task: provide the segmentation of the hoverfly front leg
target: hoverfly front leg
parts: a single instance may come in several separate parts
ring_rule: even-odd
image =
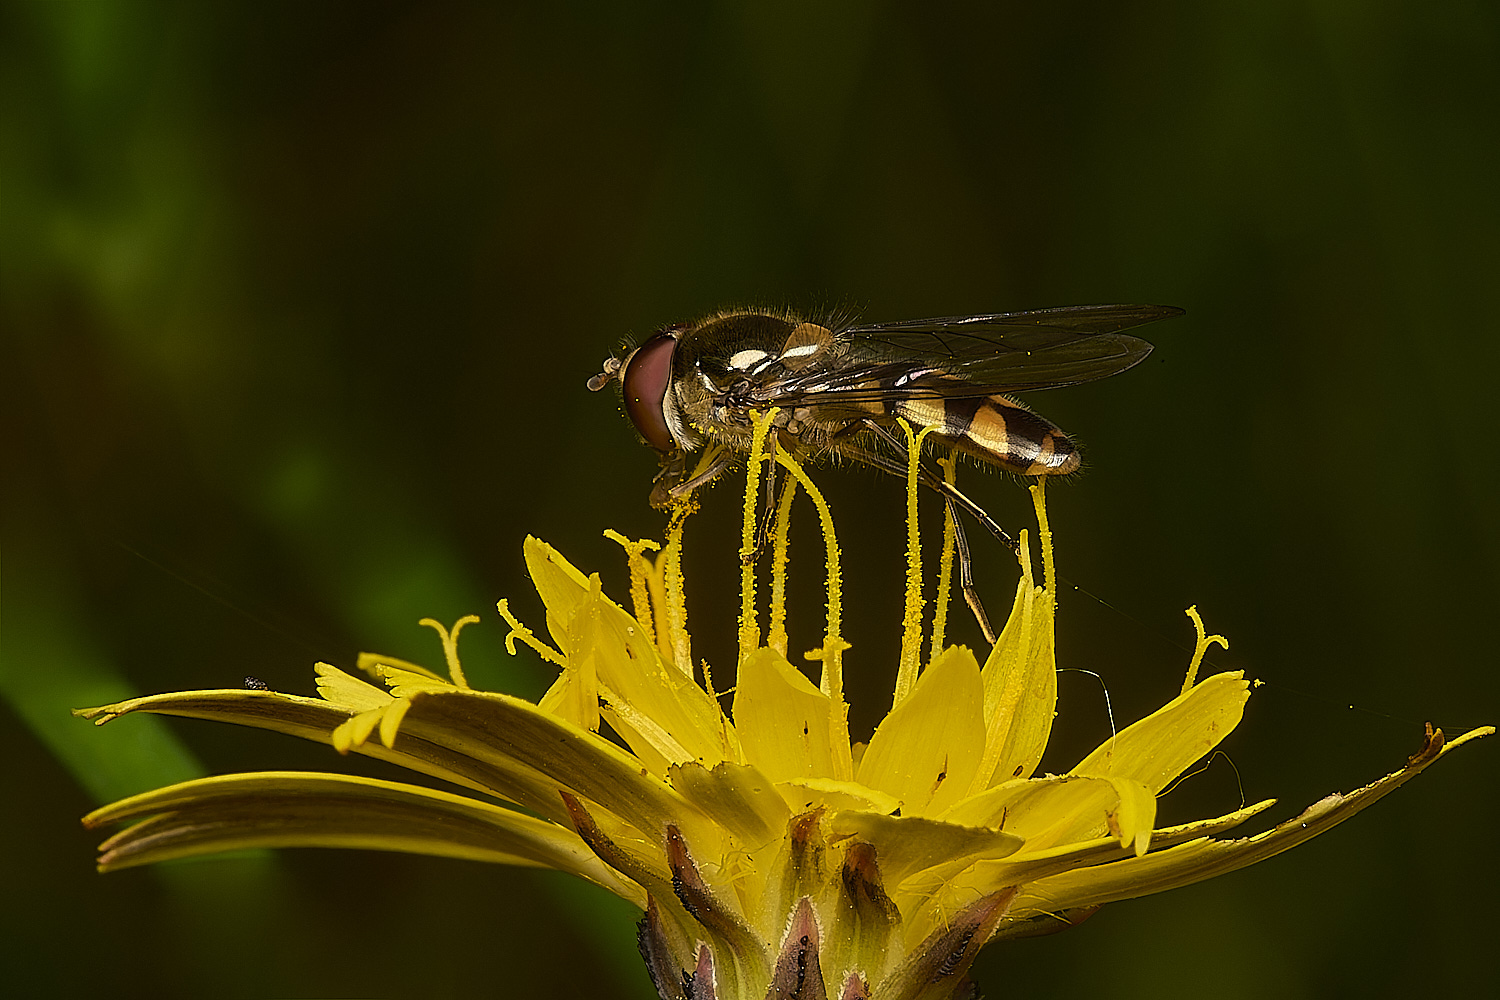
[[[719,477],[729,468],[735,457],[731,451],[718,445],[709,445],[689,478],[686,470],[688,453],[681,448],[661,453],[661,468],[655,480],[651,498],[652,505],[658,508],[669,507],[687,496],[696,489]]]

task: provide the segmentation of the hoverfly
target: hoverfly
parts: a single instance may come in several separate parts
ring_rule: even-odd
[[[1022,476],[1067,475],[1081,467],[1077,448],[1057,426],[1004,394],[1078,384],[1122,372],[1146,358],[1153,346],[1122,331],[1183,313],[1176,306],[1098,305],[840,327],[823,326],[786,313],[727,311],[700,321],[664,328],[623,358],[611,357],[587,386],[596,391],[618,376],[628,418],[661,459],[651,496],[652,505],[665,507],[718,476],[751,451],[754,412],[777,408],[768,446],[786,448],[799,458],[842,457],[904,478],[908,468],[907,442],[893,430],[898,417],[976,460]],[[944,496],[953,515],[963,593],[988,641],[996,639],[974,589],[967,542],[956,512],[963,509],[1014,551],[1017,542],[977,504],[924,464],[919,473],[923,484]],[[689,474],[689,455],[701,451],[704,460]]]

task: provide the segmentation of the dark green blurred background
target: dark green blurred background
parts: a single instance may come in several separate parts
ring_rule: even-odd
[[[416,619],[486,615],[463,639],[471,679],[535,697],[551,676],[530,659],[504,657],[495,599],[544,624],[519,556],[525,533],[547,538],[624,599],[622,560],[602,529],[659,535],[662,520],[644,503],[654,465],[610,398],[582,386],[620,339],[733,303],[853,310],[871,321],[1111,300],[1181,304],[1189,316],[1149,331],[1158,352],[1128,376],[1031,400],[1085,443],[1089,474],[1051,491],[1062,570],[1115,608],[1064,594],[1059,665],[1101,672],[1122,725],[1170,699],[1180,681],[1189,602],[1234,643],[1216,662],[1265,680],[1222,762],[1163,801],[1170,822],[1279,794],[1274,820],[1401,766],[1428,718],[1452,732],[1500,720],[1491,625],[1497,594],[1494,289],[1500,281],[1500,9],[1491,3],[1381,4],[1283,2],[1131,5],[750,4],[7,3],[0,7],[0,258],[4,339],[4,895],[0,966],[14,995],[423,997],[518,996],[648,997],[626,907],[559,875],[401,856],[302,851],[96,876],[80,814],[108,799],[197,774],[274,767],[384,771],[281,736],[136,717],[97,731],[66,710],[157,690],[238,685],[251,674],[282,690],[311,692],[311,663],[371,649],[440,664],[437,641]],[[1497,752],[1481,742],[1327,837],[1254,869],[1175,894],[1115,905],[1069,935],[991,948],[977,968],[992,996],[1449,996],[1493,983]],[[894,676],[901,580],[900,484],[858,470],[823,471],[845,547],[856,729],[874,724]],[[697,650],[727,669],[733,638],[735,490],[716,490],[688,533]],[[1109,730],[1099,683],[1063,674],[1057,747],[1043,766],[1062,771]],[[800,648],[813,646],[822,610],[811,516],[798,529]],[[979,537],[980,580],[997,611],[1014,586],[1009,557]],[[1004,522],[1025,523],[1025,492],[996,478],[973,489]]]

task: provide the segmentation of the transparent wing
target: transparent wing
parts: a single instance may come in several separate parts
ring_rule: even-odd
[[[1016,313],[930,319],[851,327],[839,332],[830,348],[796,371],[772,371],[752,395],[761,406],[832,405],[888,399],[979,396],[1059,387],[1091,381],[1121,372],[1146,358],[1153,346],[1121,331],[1183,313],[1175,307],[1133,305],[1067,307]]]

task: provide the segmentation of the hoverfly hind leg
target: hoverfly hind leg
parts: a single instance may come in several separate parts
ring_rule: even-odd
[[[966,603],[974,616],[987,642],[992,646],[997,642],[997,636],[988,618],[973,581],[972,565],[968,541],[958,513],[958,503],[951,497],[946,497],[947,508],[954,527],[955,552],[958,557],[960,588]]]
[[[1019,557],[1019,546],[1016,540],[982,508],[924,464],[919,464],[919,477],[922,484],[944,496],[948,500],[955,501],[993,535]],[[887,427],[869,418],[857,425],[874,432],[898,451],[903,461],[899,465],[883,458],[876,453],[855,454],[845,447],[851,456],[904,479],[906,473],[905,463],[908,457],[907,445]]]
[[[993,645],[997,639],[974,584],[970,551],[966,534],[956,511],[961,508],[967,512],[1019,557],[1019,544],[986,511],[951,484],[939,476],[925,463],[918,463],[918,476],[921,483],[944,497],[954,523],[956,553],[958,557],[960,585],[964,598],[987,642]],[[841,445],[841,453],[903,479],[907,474],[908,447],[890,429],[869,418],[857,425],[872,431],[896,450],[903,460],[899,462],[870,449],[851,444]]]

